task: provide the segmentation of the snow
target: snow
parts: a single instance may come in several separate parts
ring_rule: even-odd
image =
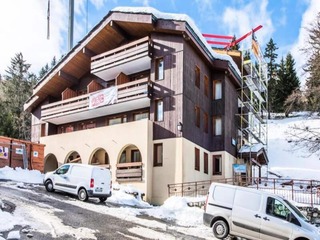
[[[104,214],[106,214],[137,223],[136,227],[128,229],[129,232],[148,238],[153,235],[155,239],[173,239],[171,235],[158,232],[154,229],[160,229],[164,231],[169,229],[193,236],[200,236],[206,239],[212,238],[212,234],[209,228],[203,225],[203,209],[196,207],[189,207],[188,203],[196,201],[205,201],[205,197],[199,198],[175,197],[170,197],[160,206],[153,206],[142,200],[141,192],[129,185],[122,185],[114,184],[112,196],[106,201],[107,207],[103,204],[93,204],[89,202],[82,202],[74,199],[64,200],[64,202],[86,209]],[[320,119],[303,115],[295,114],[289,118],[275,119],[269,121],[269,139],[268,144],[269,170],[289,179],[307,179],[320,180],[320,163],[319,156],[315,154],[305,158],[306,152],[301,150],[293,151],[291,143],[287,141],[287,132],[290,128],[290,126],[302,124],[312,127],[319,126]],[[84,228],[79,228],[75,229],[65,225],[54,213],[58,211],[61,211],[43,203],[34,202],[34,206],[30,205],[27,207],[17,207],[13,213],[3,212],[5,196],[0,197],[0,232],[13,230],[15,225],[27,226],[47,233],[48,229],[53,229],[50,233],[53,237],[59,237],[68,232],[72,232],[80,238],[95,239],[95,230]],[[9,181],[1,184],[8,187],[12,187],[23,191],[37,193],[31,189],[41,183],[42,185],[43,175],[39,171],[16,168],[4,167],[0,169],[0,178]],[[175,222],[177,225],[170,226],[163,222],[152,219],[164,219]],[[44,210],[39,213],[35,205],[42,206]],[[151,219],[139,218],[140,214],[150,216]],[[14,237],[18,237],[16,230],[9,233]],[[120,207],[110,207],[110,202],[122,206]],[[46,196],[49,198],[53,198],[57,201],[62,201],[52,196]],[[122,233],[118,233],[125,237],[129,237]],[[139,193],[135,197],[133,193]]]
[[[288,132],[292,126],[297,125],[309,126],[310,128],[319,127],[320,121],[316,116],[310,117],[309,113],[296,113],[288,118],[268,120],[268,147],[269,169],[270,170],[279,174],[284,178],[314,180],[320,180],[320,163],[319,156],[316,154],[311,155],[303,149],[295,150],[293,144],[288,142]]]
[[[158,10],[154,8],[150,7],[117,7],[113,9],[110,11],[117,12],[134,13],[147,14],[151,14],[155,16],[156,18],[161,19],[169,20],[184,21],[188,23],[188,24],[196,34],[199,39],[207,49],[210,53],[213,58],[228,61],[239,75],[240,76],[241,76],[241,72],[236,64],[230,56],[226,54],[216,53],[218,52],[213,51],[212,47],[208,44],[206,39],[203,36],[201,32],[193,20],[189,16],[185,14],[169,13],[161,12]]]

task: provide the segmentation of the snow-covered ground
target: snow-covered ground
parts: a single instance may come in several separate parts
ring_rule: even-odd
[[[175,197],[168,198],[162,206],[153,206],[142,200],[128,193],[138,190],[128,186],[118,185],[114,185],[112,197],[108,198],[107,203],[115,203],[118,205],[123,205],[123,207],[117,208],[107,207],[100,204],[99,205],[78,201],[71,200],[64,201],[70,204],[86,209],[109,215],[137,223],[145,226],[156,227],[160,229],[167,229],[166,223],[157,222],[143,219],[136,217],[142,214],[151,216],[155,218],[170,220],[176,222],[179,226],[170,228],[186,234],[194,236],[200,236],[209,240],[212,236],[211,230],[204,226],[202,222],[203,210],[197,207],[189,207],[187,202],[195,201],[195,198]],[[19,189],[22,191],[32,191],[32,186],[36,186],[43,183],[43,175],[38,171],[32,171],[19,168],[13,169],[9,167],[0,168],[0,179],[12,180],[15,182],[2,183],[3,186]],[[12,214],[6,212],[1,210],[2,201],[0,195],[0,232],[4,231],[8,231],[14,228],[14,225],[28,225],[36,229],[43,229],[43,226],[40,226],[31,219],[26,219],[24,210],[17,210]],[[63,229],[67,227],[62,225],[51,211],[55,211],[48,209],[48,213],[40,213],[46,214],[46,218],[51,217],[50,224],[56,224],[55,229]],[[170,236],[164,236],[156,232],[151,233],[152,229],[149,229],[149,231],[138,229],[131,229],[133,233],[138,233],[145,232],[146,236],[155,236],[155,239],[161,239],[165,237],[170,239]],[[82,229],[82,234],[86,233],[86,238],[94,238],[92,232]],[[204,201],[204,197],[196,200]],[[34,209],[28,209],[28,211],[34,211]],[[28,189],[24,186],[28,184]],[[30,190],[30,183],[32,183]],[[63,232],[69,232],[65,230]]]
[[[203,225],[202,220],[203,210],[196,207],[188,207],[188,202],[194,201],[194,199],[179,197],[174,197],[168,198],[162,206],[153,206],[127,193],[132,190],[130,186],[115,185],[112,196],[106,202],[113,203],[122,204],[127,207],[119,208],[106,207],[102,205],[96,205],[79,201],[68,201],[68,203],[76,205],[80,207],[107,214],[138,223],[144,221],[143,225],[147,226],[149,223],[137,216],[141,214],[148,215],[156,218],[172,220],[182,227],[181,231],[194,236],[200,236],[206,239],[210,239],[212,235],[211,231]],[[301,151],[292,151],[290,143],[286,140],[287,136],[286,132],[289,130],[290,126],[302,124],[312,127],[319,126],[320,122],[319,118],[309,118],[304,115],[298,115],[293,117],[277,120],[269,120],[269,135],[268,150],[269,162],[269,170],[280,174],[283,178],[320,180],[320,162],[318,154],[307,157],[305,152]],[[14,185],[11,181],[10,187],[22,187],[25,183],[42,184],[43,176],[40,172],[25,170],[20,168],[14,169],[8,167],[0,168],[0,179],[14,180]],[[35,225],[32,221],[24,218],[23,211],[16,211],[12,214],[5,212],[1,210],[2,201],[0,195],[0,231],[7,231],[13,229],[14,225],[23,223],[31,226]],[[165,224],[160,222],[155,223],[152,220],[152,225],[156,224],[159,229],[166,228]],[[138,227],[131,232],[144,232]],[[149,236],[156,233],[153,232],[146,232]],[[179,226],[175,228],[179,232]],[[188,226],[193,226],[189,230]]]
[[[305,149],[293,150],[293,143],[288,142],[290,127],[296,126],[307,126],[311,128],[319,128],[320,124],[320,118],[316,116],[311,116],[307,113],[297,113],[288,118],[273,120],[269,120],[268,125],[268,147],[269,169],[273,172],[280,174],[284,178],[314,180],[320,180],[320,156],[316,154],[310,155]]]

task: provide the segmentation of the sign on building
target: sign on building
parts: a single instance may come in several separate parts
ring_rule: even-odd
[[[0,158],[3,158],[8,159],[8,155],[9,151],[8,147],[6,147],[0,146]]]
[[[233,167],[234,173],[246,173],[246,165],[244,164],[233,164]]]
[[[102,106],[116,103],[117,99],[117,87],[113,86],[115,87],[110,87],[97,92],[93,93],[89,95],[89,107],[90,109],[100,107]]]
[[[21,148],[16,148],[16,154],[23,155],[23,149]]]

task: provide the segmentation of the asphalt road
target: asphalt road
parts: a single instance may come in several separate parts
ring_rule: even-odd
[[[26,218],[30,221],[29,213],[33,213],[33,221],[39,224],[49,224],[45,221],[54,221],[51,219],[58,219],[62,227],[57,228],[53,226],[51,230],[46,232],[35,228],[31,228],[29,225],[23,224],[16,226],[14,230],[20,231],[20,239],[31,239],[27,235],[29,233],[33,239],[39,240],[62,239],[67,240],[80,239],[93,239],[92,236],[100,240],[109,239],[158,239],[151,235],[153,232],[163,234],[164,238],[193,240],[196,239],[203,239],[181,233],[168,228],[165,229],[153,228],[149,226],[144,226],[138,223],[127,221],[107,214],[89,210],[72,204],[67,203],[68,200],[77,201],[75,197],[61,193],[48,193],[43,186],[33,187],[24,186],[21,190],[5,186],[4,182],[0,182],[0,198],[5,202],[5,211],[16,213],[25,214]],[[88,204],[97,205],[102,205],[106,208],[119,208],[120,206],[103,203],[99,203],[95,200],[89,200]],[[163,221],[147,216],[140,216],[140,217],[151,221],[157,221],[170,226],[175,223]],[[89,228],[95,231],[87,238],[85,234],[81,235],[82,231],[88,231]],[[142,236],[131,231],[128,229],[135,229],[138,231],[147,231]],[[8,232],[0,232],[0,236],[7,238]],[[63,234],[60,233],[66,229]],[[149,231],[150,237],[147,236]]]

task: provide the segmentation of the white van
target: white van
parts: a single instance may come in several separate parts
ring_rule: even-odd
[[[214,236],[219,239],[223,239],[229,236],[236,236],[250,239],[277,240],[281,239],[294,240],[320,240],[320,229],[309,223],[307,218],[293,205],[287,200],[279,196],[258,190],[225,184],[216,183],[212,183],[208,192],[203,219],[204,224],[212,228]]]
[[[101,202],[106,201],[107,198],[111,196],[112,183],[111,180],[111,174],[110,170],[105,168],[96,166],[81,164],[72,163],[68,163],[61,166],[55,171],[46,173],[43,180],[45,187],[48,192],[52,192],[55,190],[66,192],[72,194],[77,195],[81,201],[86,201],[90,197],[96,197],[100,199]]]

